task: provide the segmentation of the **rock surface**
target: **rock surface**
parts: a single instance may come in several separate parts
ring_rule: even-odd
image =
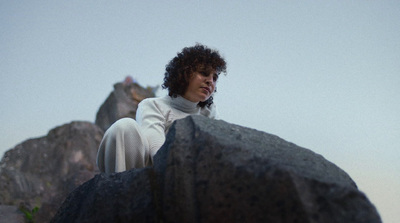
[[[58,209],[62,202],[71,191],[84,182],[92,178],[98,172],[95,162],[98,147],[103,135],[103,131],[97,126],[88,122],[74,122],[52,129],[47,136],[34,139],[30,139],[18,145],[14,148],[6,152],[0,163],[0,205],[14,206],[17,210],[22,203],[29,211],[38,206],[39,210],[36,214],[37,222],[48,222]],[[5,216],[9,208],[2,211]]]
[[[101,106],[97,114],[95,123],[104,131],[108,129],[114,122],[121,118],[128,117],[135,118],[138,105],[142,100],[146,98],[155,96],[154,92],[157,88],[152,88],[150,87],[144,88],[127,77],[125,81],[121,83],[116,83],[114,86],[114,91],[110,93],[110,94],[106,100]]]
[[[10,223],[25,223],[25,219],[24,215],[19,209],[17,206],[1,205],[0,206],[0,216],[1,222]]]
[[[363,193],[359,191],[351,178],[342,170],[316,153],[288,142],[276,136],[221,121],[215,121],[199,116],[191,116],[174,123],[169,132],[165,143],[156,155],[154,166],[115,174],[99,174],[73,191],[58,211],[52,222],[263,222],[338,222],[382,222],[374,206]]]

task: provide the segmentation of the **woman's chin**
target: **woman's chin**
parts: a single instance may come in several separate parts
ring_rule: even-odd
[[[207,101],[210,97],[207,97],[204,99],[200,101],[203,102]]]

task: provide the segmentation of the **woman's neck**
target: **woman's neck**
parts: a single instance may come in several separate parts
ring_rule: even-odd
[[[175,108],[184,112],[189,113],[193,113],[197,111],[199,109],[198,104],[199,103],[193,102],[192,102],[179,95],[175,98],[171,97],[172,105]]]

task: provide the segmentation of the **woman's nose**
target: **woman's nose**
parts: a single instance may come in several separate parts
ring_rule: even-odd
[[[206,79],[206,83],[208,84],[212,84],[213,82],[213,76],[211,75],[209,75],[205,77]]]

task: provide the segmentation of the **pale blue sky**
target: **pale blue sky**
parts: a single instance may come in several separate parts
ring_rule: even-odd
[[[221,117],[226,121],[274,134],[294,143],[317,152],[349,173],[359,187],[377,207],[384,221],[393,223],[400,218],[400,164],[399,160],[400,130],[400,5],[398,1],[166,1],[12,1],[0,0],[0,96],[2,100],[0,123],[0,154],[26,139],[46,135],[50,129],[74,120],[94,121],[97,110],[110,92],[114,83],[121,80],[127,75],[132,75],[143,85],[158,85],[162,83],[165,64],[182,48],[199,42],[219,50],[228,62],[228,75],[219,79],[218,92],[215,98]]]

